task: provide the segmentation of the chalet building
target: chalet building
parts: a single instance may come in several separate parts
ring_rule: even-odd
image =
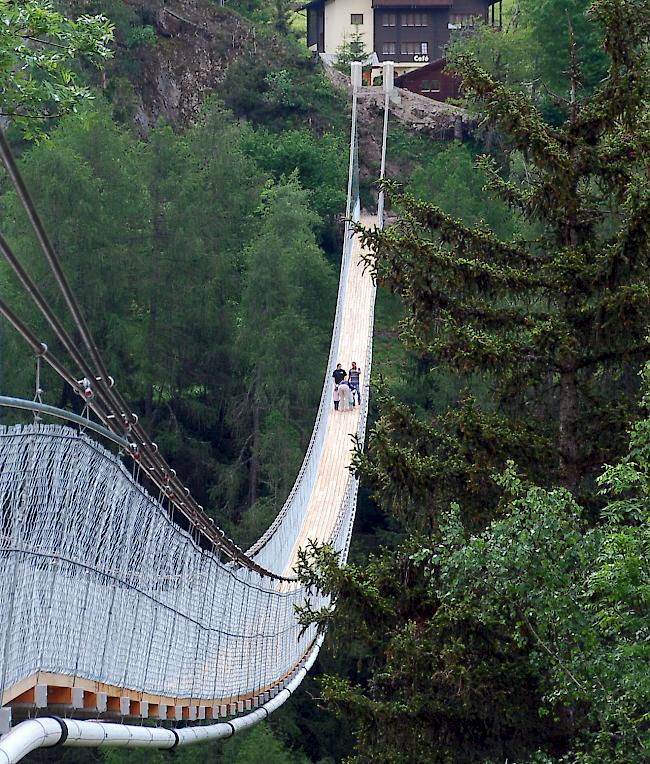
[[[441,58],[435,61],[396,77],[394,82],[397,86],[439,101],[445,101],[450,98],[458,98],[460,94],[460,78],[445,71],[447,63],[446,59]]]
[[[313,50],[333,57],[341,47],[359,33],[366,50],[376,54],[378,61],[394,61],[396,74],[402,74],[443,58],[452,31],[472,27],[479,23],[501,25],[501,0],[312,0],[301,7],[307,10],[307,44]],[[498,12],[495,20],[495,7],[498,3]]]

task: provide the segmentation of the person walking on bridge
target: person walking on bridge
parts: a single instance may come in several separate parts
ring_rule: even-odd
[[[352,362],[351,368],[348,373],[348,382],[352,395],[352,405],[355,405],[354,394],[356,391],[358,403],[361,404],[360,389],[360,378],[361,370],[357,366],[356,362]]]
[[[347,376],[345,370],[342,369],[342,364],[338,363],[333,373],[334,383],[336,385],[340,385],[344,378]]]
[[[344,412],[350,410],[352,405],[353,405],[352,392],[348,382],[344,380],[338,386],[338,390],[340,401],[340,405],[339,410]]]

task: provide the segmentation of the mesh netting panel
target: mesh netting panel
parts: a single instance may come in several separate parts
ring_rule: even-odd
[[[295,584],[283,587],[248,570],[224,564],[213,554],[200,549],[188,534],[171,523],[165,508],[139,487],[118,459],[97,444],[65,427],[42,426],[0,428],[0,643],[3,647],[1,687],[6,688],[37,670],[74,675],[159,695],[213,699],[252,693],[284,675],[300,661],[314,638],[312,630],[300,636],[292,607],[304,602],[305,592]]]

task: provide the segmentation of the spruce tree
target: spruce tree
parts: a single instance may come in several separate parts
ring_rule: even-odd
[[[358,470],[378,489],[384,504],[427,526],[434,524],[436,512],[458,499],[470,519],[482,524],[494,511],[499,492],[490,475],[512,458],[528,476],[543,484],[558,482],[587,500],[600,465],[623,453],[627,422],[633,417],[636,370],[650,348],[646,337],[650,315],[648,268],[650,226],[648,76],[646,53],[650,6],[644,0],[600,0],[591,7],[591,16],[604,30],[603,44],[610,61],[608,76],[590,98],[581,98],[581,77],[577,43],[569,29],[570,66],[565,123],[557,128],[546,123],[531,97],[510,88],[488,75],[471,57],[460,57],[456,63],[466,90],[484,111],[485,121],[506,135],[513,153],[520,152],[526,169],[521,183],[506,179],[494,160],[485,156],[478,162],[487,179],[486,191],[506,202],[521,216],[522,228],[535,234],[502,240],[486,225],[469,225],[387,183],[393,202],[403,213],[395,226],[363,233],[373,253],[368,259],[380,282],[401,294],[406,310],[403,335],[411,348],[434,367],[466,381],[467,391],[453,408],[431,422],[424,422],[385,393],[380,399],[381,416],[370,437],[368,456],[357,455]],[[477,398],[471,388],[478,378],[483,386]]]
[[[604,48],[610,59],[609,76],[588,100],[581,97],[577,47],[573,39],[565,124],[556,128],[546,123],[531,98],[494,80],[469,57],[457,62],[468,91],[478,99],[487,120],[507,135],[526,165],[522,183],[516,185],[490,158],[480,161],[490,189],[521,215],[521,235],[502,241],[485,225],[469,225],[386,184],[402,215],[395,226],[362,233],[373,253],[367,260],[381,283],[400,293],[406,307],[403,336],[427,368],[464,380],[467,390],[448,412],[426,420],[382,390],[379,400],[380,417],[370,435],[367,455],[356,454],[356,469],[373,487],[380,503],[398,516],[408,533],[399,548],[378,552],[364,565],[341,566],[328,547],[306,551],[299,572],[304,583],[331,596],[337,609],[301,612],[302,623],[332,624],[342,650],[360,656],[353,679],[326,676],[321,689],[326,703],[356,726],[355,764],[483,764],[506,761],[620,764],[644,759],[647,696],[644,682],[646,653],[643,552],[629,542],[637,534],[612,531],[616,561],[606,560],[582,541],[610,532],[594,521],[596,478],[604,462],[614,463],[626,450],[625,430],[635,413],[638,369],[648,350],[650,222],[648,89],[650,84],[645,56],[650,20],[648,0],[596,0],[590,13],[604,31]],[[602,574],[598,581],[623,593],[614,608],[631,627],[622,630],[587,578],[592,570]],[[510,458],[529,479],[560,490],[527,489],[511,464],[499,480]],[[621,570],[632,571],[635,592],[616,585]],[[626,495],[638,479],[626,471],[627,478],[612,484]],[[528,497],[512,505],[506,492],[514,487]],[[630,459],[644,466],[647,452],[637,446]],[[637,506],[629,522],[644,522]],[[588,498],[587,512],[580,509],[577,498]]]

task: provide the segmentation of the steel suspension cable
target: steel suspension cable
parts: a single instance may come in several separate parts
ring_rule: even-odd
[[[94,363],[99,380],[83,361],[71,342],[66,343],[66,350],[82,360],[82,369],[87,378],[94,379],[96,388],[114,416],[122,418],[136,443],[139,453],[145,456],[152,470],[158,470],[165,489],[170,491],[169,499],[190,521],[198,532],[207,537],[212,544],[233,559],[263,575],[269,574],[278,578],[247,558],[241,549],[229,539],[227,540],[213,530],[213,524],[200,505],[191,496],[189,491],[177,477],[175,472],[159,454],[153,442],[138,423],[137,416],[131,413],[124,397],[107,382],[112,379],[94,342],[79,306],[61,268],[56,254],[46,233],[14,158],[4,134],[0,129],[0,154],[44,254],[79,332]],[[23,271],[19,277],[25,285],[27,276]],[[29,292],[33,296],[35,292],[33,281]],[[45,317],[51,322],[52,314],[49,310]],[[185,499],[176,498],[172,491]],[[14,262],[20,267],[15,257]],[[59,324],[59,332],[63,329]]]
[[[23,287],[40,311],[63,346],[77,366],[80,372],[87,377],[93,378],[92,370],[77,351],[75,344],[52,310],[49,304],[31,278],[26,272],[5,239],[0,234],[0,252],[12,269]],[[2,307],[0,311],[14,328],[30,344],[36,356],[43,356],[48,363],[72,388],[76,392],[83,396],[85,390],[84,386],[49,353],[43,353],[43,344],[38,339],[5,303],[1,302]],[[110,429],[115,430],[116,426],[107,413],[103,411],[95,404],[92,408]],[[102,399],[101,391],[98,397]]]
[[[4,132],[0,129],[0,155],[14,187],[52,272],[69,310],[73,318],[88,352],[95,365],[97,374],[108,380],[108,375],[102,360],[89,332],[88,326],[62,270],[56,254],[37,212],[14,158]]]
[[[148,466],[150,476],[165,492],[169,501],[189,520],[194,530],[205,537],[214,547],[245,567],[261,575],[280,580],[292,580],[267,570],[251,560],[232,540],[225,538],[178,478],[175,472],[159,454],[156,446],[138,423],[138,418],[131,412],[122,395],[113,388],[112,380],[92,338],[84,318],[62,270],[56,254],[46,233],[14,158],[3,131],[0,129],[0,155],[27,215],[39,243],[84,343],[95,365],[95,371],[88,365],[34,283],[24,270],[4,239],[0,236],[0,249],[30,296],[35,302],[67,351],[75,361],[115,420],[111,427],[115,431],[119,430],[117,422],[121,421],[136,446],[138,455]]]
[[[27,343],[31,348],[35,356],[41,358],[78,394],[84,399],[86,404],[106,427],[117,436],[122,436],[115,424],[115,417],[105,411],[99,403],[98,398],[85,398],[86,388],[75,377],[49,350],[46,344],[40,341],[37,337],[11,309],[4,301],[0,300],[0,316],[4,317],[8,322]],[[154,484],[158,485],[151,474],[147,474]],[[131,448],[134,443],[130,443]]]
[[[52,354],[45,343],[41,342],[36,336],[0,298],[0,315],[6,319],[9,323],[30,346],[35,356],[43,358],[54,371],[79,395],[83,396],[84,388],[74,377]],[[86,401],[95,414],[110,428],[110,421],[102,410],[97,407],[92,401]]]

